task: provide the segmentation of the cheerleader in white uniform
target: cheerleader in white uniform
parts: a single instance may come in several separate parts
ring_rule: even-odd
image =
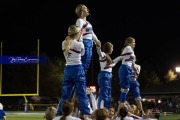
[[[80,106],[79,108],[82,114],[85,115],[89,115],[93,112],[92,111],[90,108],[89,100],[86,94],[86,79],[84,71],[81,60],[81,56],[84,55],[84,45],[80,39],[79,41],[80,29],[78,26],[74,25],[73,25],[69,27],[68,31],[68,35],[64,41],[62,43],[62,48],[66,62],[66,66],[64,70],[64,78],[62,84],[62,95],[61,95],[58,107],[57,112],[58,115],[62,115],[61,107],[63,102],[68,99],[72,99],[74,88],[76,89],[75,91],[79,101]]]

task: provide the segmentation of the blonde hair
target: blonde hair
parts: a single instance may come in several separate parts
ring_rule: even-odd
[[[84,5],[85,4],[80,4],[76,6],[75,11],[76,15],[79,17],[81,17],[82,13],[82,8]]]
[[[79,33],[81,29],[77,26],[75,25],[71,25],[68,29],[68,35],[65,39],[64,46],[65,46],[64,53],[65,57],[67,57],[69,49],[70,49],[70,46],[74,37],[78,34],[76,33]]]
[[[55,107],[50,106],[52,107],[48,107],[45,112],[45,116],[44,116],[46,120],[51,120],[56,117],[56,114],[53,108]]]
[[[127,37],[125,40],[124,46],[122,50],[123,51],[125,47],[129,45],[134,41],[136,40],[132,37]]]
[[[110,51],[113,47],[113,44],[109,42],[105,42],[107,43],[104,43],[102,47],[102,51],[106,54],[106,58],[108,65],[112,63],[113,63],[113,62],[110,56],[109,55]]]

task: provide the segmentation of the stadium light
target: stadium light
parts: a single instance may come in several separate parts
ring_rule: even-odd
[[[158,103],[160,104],[162,102],[159,98]]]
[[[177,75],[177,80],[179,80],[180,78],[179,77],[180,71],[180,67],[176,67],[175,69],[178,74]]]
[[[180,67],[177,67],[175,68],[177,73],[180,73]]]

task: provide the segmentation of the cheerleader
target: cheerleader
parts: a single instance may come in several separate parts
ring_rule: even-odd
[[[85,73],[87,73],[87,71],[89,67],[92,55],[92,52],[93,42],[95,42],[99,41],[97,37],[93,31],[93,28],[89,21],[86,20],[86,17],[90,15],[89,10],[84,4],[80,4],[76,6],[75,12],[78,17],[78,19],[76,21],[76,25],[80,27],[81,29],[81,36],[79,36],[83,39],[83,43],[85,48],[85,53],[82,57],[82,64],[84,68]]]
[[[102,52],[101,49],[100,43],[96,43],[96,47],[98,55],[99,55],[99,59],[101,70],[98,76],[99,93],[98,98],[98,108],[100,108],[104,107],[108,109],[111,107],[112,91],[112,85],[111,87],[112,81],[112,67],[108,66],[109,65],[113,63],[113,62],[110,56],[109,56],[113,51],[113,44],[109,42],[105,42],[107,43],[104,43],[102,47]]]
[[[82,114],[88,116],[86,115],[90,115],[92,112],[92,110],[90,108],[89,100],[86,94],[86,79],[84,71],[81,60],[81,56],[84,55],[84,45],[80,39],[79,41],[80,31],[81,30],[78,26],[74,25],[71,25],[68,29],[68,35],[64,41],[62,43],[62,48],[66,62],[66,66],[64,70],[64,78],[62,84],[62,92],[61,99],[60,99],[58,107],[57,112],[58,115],[62,115],[61,107],[63,102],[68,99],[72,99],[74,88],[75,88],[76,95],[79,101],[80,106],[79,108]]]

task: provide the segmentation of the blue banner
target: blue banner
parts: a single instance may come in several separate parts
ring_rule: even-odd
[[[0,56],[0,64],[46,64],[47,62],[47,57],[45,56]]]

